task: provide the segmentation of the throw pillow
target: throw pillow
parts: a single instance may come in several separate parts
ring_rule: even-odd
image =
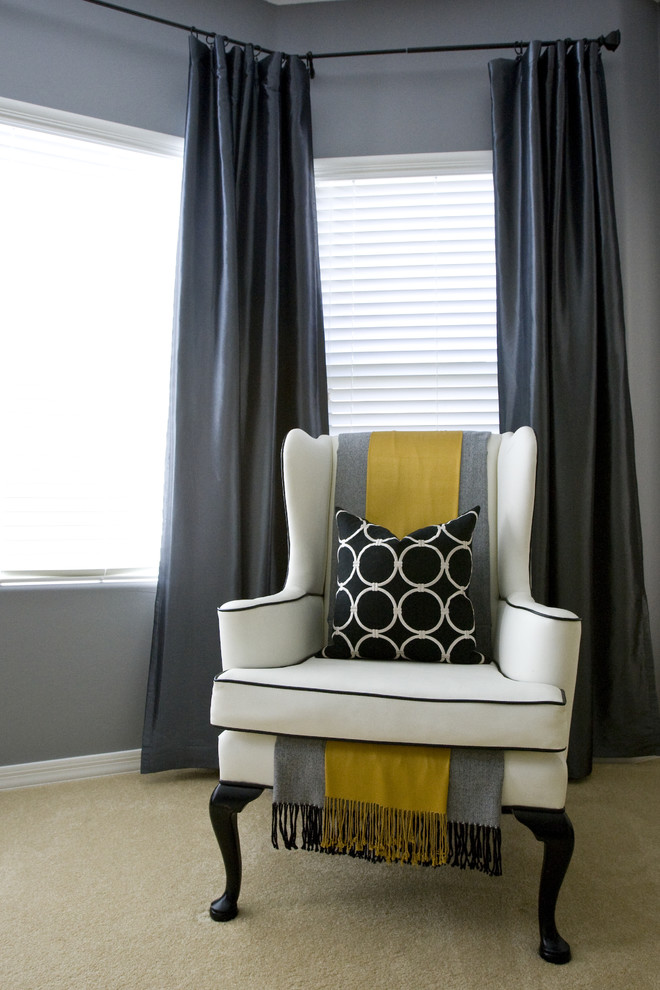
[[[479,513],[478,506],[451,521],[422,528],[399,540],[388,530],[342,509],[336,513],[339,540],[337,555],[337,584],[332,637],[322,655],[331,658],[393,659],[461,664],[484,663],[486,658],[476,650],[474,610],[468,594],[472,571],[472,537]]]

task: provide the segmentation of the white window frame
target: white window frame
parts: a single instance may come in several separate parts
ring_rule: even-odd
[[[371,360],[368,352],[372,346],[376,352],[377,343],[370,344],[374,331],[360,339],[360,302],[358,298],[355,318],[341,314],[333,323],[333,308],[345,315],[344,295],[338,293],[339,304],[335,307],[330,289],[332,283],[328,277],[324,301],[328,371],[329,403],[332,433],[350,430],[391,429],[486,428],[497,431],[497,412],[483,413],[487,426],[473,425],[473,420],[464,424],[430,421],[422,423],[420,417],[426,413],[401,414],[401,421],[383,425],[389,413],[374,413],[374,404],[364,398],[370,393],[362,387],[371,370],[364,363]],[[492,151],[486,151],[316,159],[317,200],[321,198],[322,180],[386,180],[394,178],[473,174],[492,176]],[[475,390],[475,417],[480,406],[496,404],[497,374],[495,327],[495,301],[494,232],[493,228],[491,276],[492,301],[485,304],[492,311],[484,318],[492,325],[485,330],[489,337],[485,344],[487,352],[478,372],[475,358],[475,375],[482,384],[478,398]],[[375,397],[390,388],[403,390],[404,374],[397,382],[392,364],[397,358],[391,351],[382,355],[382,360],[390,363],[379,367],[385,374],[380,380],[377,373],[377,356],[373,358],[374,376],[367,387]],[[324,278],[324,235],[322,219],[323,210],[319,207],[322,266],[322,282]],[[355,341],[356,364],[350,368],[351,360],[349,336]],[[468,394],[462,391],[469,371],[460,376],[460,394]],[[410,378],[406,387],[409,398],[413,395]],[[365,416],[374,414],[374,423],[365,422]],[[350,253],[350,247],[337,249]],[[483,397],[487,395],[491,397],[484,404]],[[371,410],[362,416],[362,408]],[[469,346],[478,347],[473,339]],[[457,346],[458,335],[452,346]],[[399,340],[405,341],[405,332]],[[459,383],[458,373],[454,382]]]
[[[76,139],[154,155],[183,160],[183,138],[151,131],[140,128],[4,98],[0,98],[0,122],[16,127],[71,137]],[[133,567],[111,567],[59,569],[0,570],[0,587],[22,586],[126,583],[154,585],[157,575],[157,560],[154,567],[146,570]],[[171,346],[171,318],[165,329],[164,347],[169,361]],[[160,503],[154,510],[159,514],[161,507]]]

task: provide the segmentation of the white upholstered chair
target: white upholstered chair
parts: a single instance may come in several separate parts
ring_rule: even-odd
[[[220,782],[210,799],[211,818],[226,867],[226,891],[210,908],[214,920],[225,921],[235,917],[242,875],[236,813],[274,782],[274,752],[277,735],[499,750],[505,754],[501,803],[545,845],[539,894],[540,955],[557,964],[570,960],[570,947],[556,930],[555,904],[573,849],[573,827],[564,810],[567,786],[566,756],[580,636],[580,621],[570,612],[537,604],[530,595],[529,553],[536,466],[536,439],[527,426],[514,433],[486,437],[488,536],[490,564],[490,664],[423,663],[408,660],[328,659],[318,656],[329,637],[327,614],[335,592],[332,543],[335,512],[338,439],[326,436],[314,439],[298,429],[290,432],[283,447],[283,469],[290,551],[288,574],[283,591],[263,599],[227,602],[219,608],[223,670],[213,685],[211,722],[221,728],[219,739]]]

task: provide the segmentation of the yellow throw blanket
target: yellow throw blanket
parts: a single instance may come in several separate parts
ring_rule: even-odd
[[[463,432],[442,431],[438,432],[373,432],[370,439],[367,468],[366,499],[366,518],[371,522],[386,528],[400,539],[407,534],[426,526],[438,524],[455,518],[458,512],[462,442]]]
[[[447,809],[450,757],[449,749],[389,744],[374,745],[356,742],[328,741],[325,750],[325,797],[321,849],[392,862],[436,866],[445,864],[448,858]]]

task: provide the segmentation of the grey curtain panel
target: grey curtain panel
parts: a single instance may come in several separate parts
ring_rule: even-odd
[[[216,607],[225,600],[263,595],[277,589],[285,576],[287,544],[280,471],[281,442],[289,429],[298,426],[315,435],[327,431],[327,395],[316,221],[308,73],[301,59],[278,54],[256,59],[252,47],[227,49],[222,37],[211,47],[191,36],[189,78],[162,554],[157,593],[141,765],[144,772],[173,768],[217,766],[217,733],[208,725],[212,679],[221,669]]]
[[[498,368],[501,430],[506,431],[528,423],[537,433],[540,451],[533,537],[533,591],[538,599],[577,611],[583,619],[583,635],[568,768],[572,778],[589,774],[593,757],[630,757],[660,753],[660,729],[644,580],[632,420],[629,396],[621,281],[613,196],[605,80],[597,44],[581,42],[568,50],[562,41],[543,50],[537,41],[518,60],[494,60],[490,65],[492,105],[498,282]]]

